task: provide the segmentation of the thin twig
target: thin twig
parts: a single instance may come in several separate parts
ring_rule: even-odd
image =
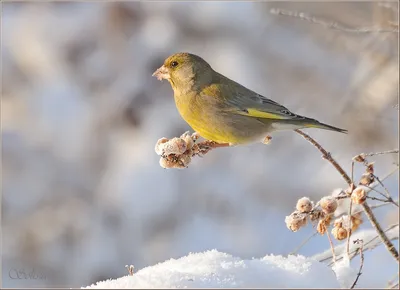
[[[375,187],[371,187],[366,185],[362,185],[370,190],[367,191],[367,192],[372,191],[376,192],[377,193],[386,198],[387,198],[386,194],[382,193],[382,192],[377,190]],[[377,184],[379,184],[378,182]]]
[[[317,231],[315,232],[304,240],[300,245],[291,252],[290,251],[289,255],[293,255],[295,254],[306,244],[314,237],[319,233]]]
[[[396,260],[399,261],[399,256],[398,252],[391,241],[388,238],[384,232],[372,211],[367,202],[363,202],[362,206],[365,213],[372,225],[375,229],[387,249]],[[337,170],[345,180],[350,187],[352,183],[350,178],[340,165],[332,158],[331,154],[326,151],[321,145],[308,135],[297,128],[295,131],[312,144],[323,154],[323,158],[329,161]]]
[[[361,245],[359,249],[360,253],[360,266],[359,270],[357,274],[357,276],[354,282],[350,288],[351,289],[353,289],[355,287],[358,280],[362,273],[361,271],[362,271],[363,266],[364,262],[363,245],[363,240],[358,239],[352,242],[355,243],[361,243]]]
[[[353,201],[354,200],[350,199],[349,210],[348,216],[349,220],[349,226],[347,240],[346,252],[350,261],[349,247],[350,249],[349,243],[350,245],[350,239],[352,232],[352,218],[351,220],[352,214],[352,209]]]
[[[352,232],[352,218],[351,220],[352,214],[352,209],[353,201],[350,197],[349,209],[348,218],[349,216],[349,226],[347,240],[347,245],[346,252],[349,259],[350,261],[349,250],[350,239]],[[353,186],[350,186],[351,191],[353,191],[354,187],[354,164],[354,160],[352,160],[351,167],[351,183]],[[349,195],[350,196],[351,196],[352,192]]]
[[[392,33],[396,33],[399,31],[398,28],[388,29],[377,27],[370,27],[350,28],[336,22],[323,20],[322,18],[318,18],[308,14],[301,12],[287,10],[275,8],[272,8],[270,11],[271,14],[286,16],[293,17],[298,19],[307,21],[312,23],[321,25],[326,28],[341,31],[352,33],[388,33],[386,32]]]
[[[397,149],[393,150],[391,150],[379,152],[372,153],[362,154],[366,157],[368,157],[378,155],[388,154],[395,153],[399,153],[399,150]]]
[[[327,229],[326,234],[327,236],[329,241],[332,253],[333,264],[334,263],[336,263],[336,256],[333,243],[328,230]]]
[[[378,176],[373,175],[374,177],[382,187],[385,191],[385,194],[389,202],[391,202],[398,207],[400,206],[396,203],[394,203],[392,198],[388,190],[381,181]]]
[[[369,199],[379,201],[386,203],[392,203],[391,201],[387,199],[383,199],[375,197],[368,196],[365,198]]]

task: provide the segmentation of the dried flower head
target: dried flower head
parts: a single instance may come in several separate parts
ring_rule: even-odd
[[[312,222],[323,218],[325,217],[325,213],[321,210],[317,209],[314,209],[310,214],[310,219]]]
[[[168,158],[161,157],[159,162],[160,166],[167,169],[170,168],[185,168],[185,166],[181,163],[179,161],[176,157],[176,159]]]
[[[294,232],[298,231],[301,227],[305,226],[307,222],[307,216],[306,214],[295,211],[290,216],[286,216],[285,221],[287,228]]]
[[[372,162],[368,164],[367,164],[366,168],[366,172],[369,173],[373,174],[374,172],[374,163],[376,162]]]
[[[297,201],[296,208],[299,212],[304,213],[310,212],[312,210],[313,206],[313,202],[307,197],[303,197]]]
[[[159,139],[156,144],[155,147],[155,152],[159,155],[163,155],[164,153],[164,144],[169,141],[168,140],[168,139],[164,137],[160,139]]]
[[[362,218],[361,213],[357,213],[359,214],[352,215],[351,218],[352,230],[353,232],[356,231],[363,222]]]
[[[365,157],[366,157],[364,153],[362,153],[352,158],[354,161],[362,163],[365,162]]]
[[[334,213],[337,208],[338,204],[335,197],[329,196],[324,196],[319,202],[320,206],[322,209],[326,214],[330,214]]]
[[[191,149],[192,148],[194,144],[197,139],[198,138],[194,139],[194,136],[188,131],[186,132],[179,137],[184,140],[186,144],[188,149]]]
[[[322,235],[324,235],[325,234],[327,230],[327,226],[324,220],[320,220],[318,223],[317,228],[317,232]]]
[[[360,185],[368,186],[374,182],[375,180],[374,175],[371,173],[364,173],[361,178],[359,182]]]
[[[333,235],[335,239],[340,240],[346,239],[348,234],[347,230],[342,227],[334,227],[332,230],[332,235]]]
[[[364,203],[367,197],[367,195],[364,189],[360,187],[357,187],[353,192],[351,196],[352,201],[356,204],[360,204]]]
[[[179,155],[184,153],[187,149],[187,145],[185,141],[181,138],[174,137],[174,138],[163,144],[163,151],[165,155],[176,154],[174,155]]]

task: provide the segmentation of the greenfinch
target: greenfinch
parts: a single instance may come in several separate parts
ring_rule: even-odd
[[[169,56],[161,67],[152,74],[159,80],[167,79],[171,84],[177,109],[184,120],[202,137],[218,144],[235,145],[252,143],[264,140],[271,132],[288,129],[292,130],[304,128],[318,128],[347,133],[346,130],[334,127],[320,122],[314,119],[295,114],[280,104],[249,89],[213,70],[211,66],[199,56],[188,53],[179,53]]]

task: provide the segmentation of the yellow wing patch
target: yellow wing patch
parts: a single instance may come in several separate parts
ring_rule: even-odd
[[[259,118],[272,119],[287,119],[287,117],[286,117],[272,113],[271,113],[260,111],[256,109],[247,108],[246,111],[248,112],[243,111],[239,113],[243,115]]]

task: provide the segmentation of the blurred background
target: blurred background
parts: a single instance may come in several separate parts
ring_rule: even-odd
[[[159,138],[177,136],[190,129],[175,109],[172,90],[167,82],[159,82],[150,75],[172,53],[185,51],[201,55],[219,72],[255,91],[285,105],[295,112],[349,130],[349,135],[314,129],[305,130],[322,143],[349,172],[351,158],[358,153],[398,149],[398,32],[356,33],[332,29],[296,18],[269,13],[274,8],[303,12],[353,28],[377,28],[392,30],[398,20],[397,3],[278,3],[225,2],[79,3],[58,3],[2,3],[2,89],[1,110],[2,134],[2,287],[82,287],[100,280],[127,275],[125,264],[135,264],[135,270],[194,252],[215,249],[245,258],[260,257],[268,254],[287,255],[314,231],[310,225],[293,234],[286,227],[284,218],[292,212],[298,199],[307,195],[315,201],[346,185],[340,176],[318,151],[296,134],[290,131],[275,133],[269,145],[260,144],[216,150],[202,158],[196,158],[186,170],[162,170],[153,146]],[[385,287],[389,279],[397,273],[397,264],[381,245],[375,250],[367,253],[363,274],[358,287]],[[330,247],[326,237],[317,236],[298,252],[309,257]],[[374,157],[377,176],[384,175],[395,167],[398,155]],[[384,229],[398,219],[397,208],[388,206],[376,211]],[[33,269],[44,279],[11,279],[11,269]],[[393,196],[398,196],[398,173],[385,182]],[[358,166],[356,177],[364,170]],[[362,228],[371,228],[366,221]]]

